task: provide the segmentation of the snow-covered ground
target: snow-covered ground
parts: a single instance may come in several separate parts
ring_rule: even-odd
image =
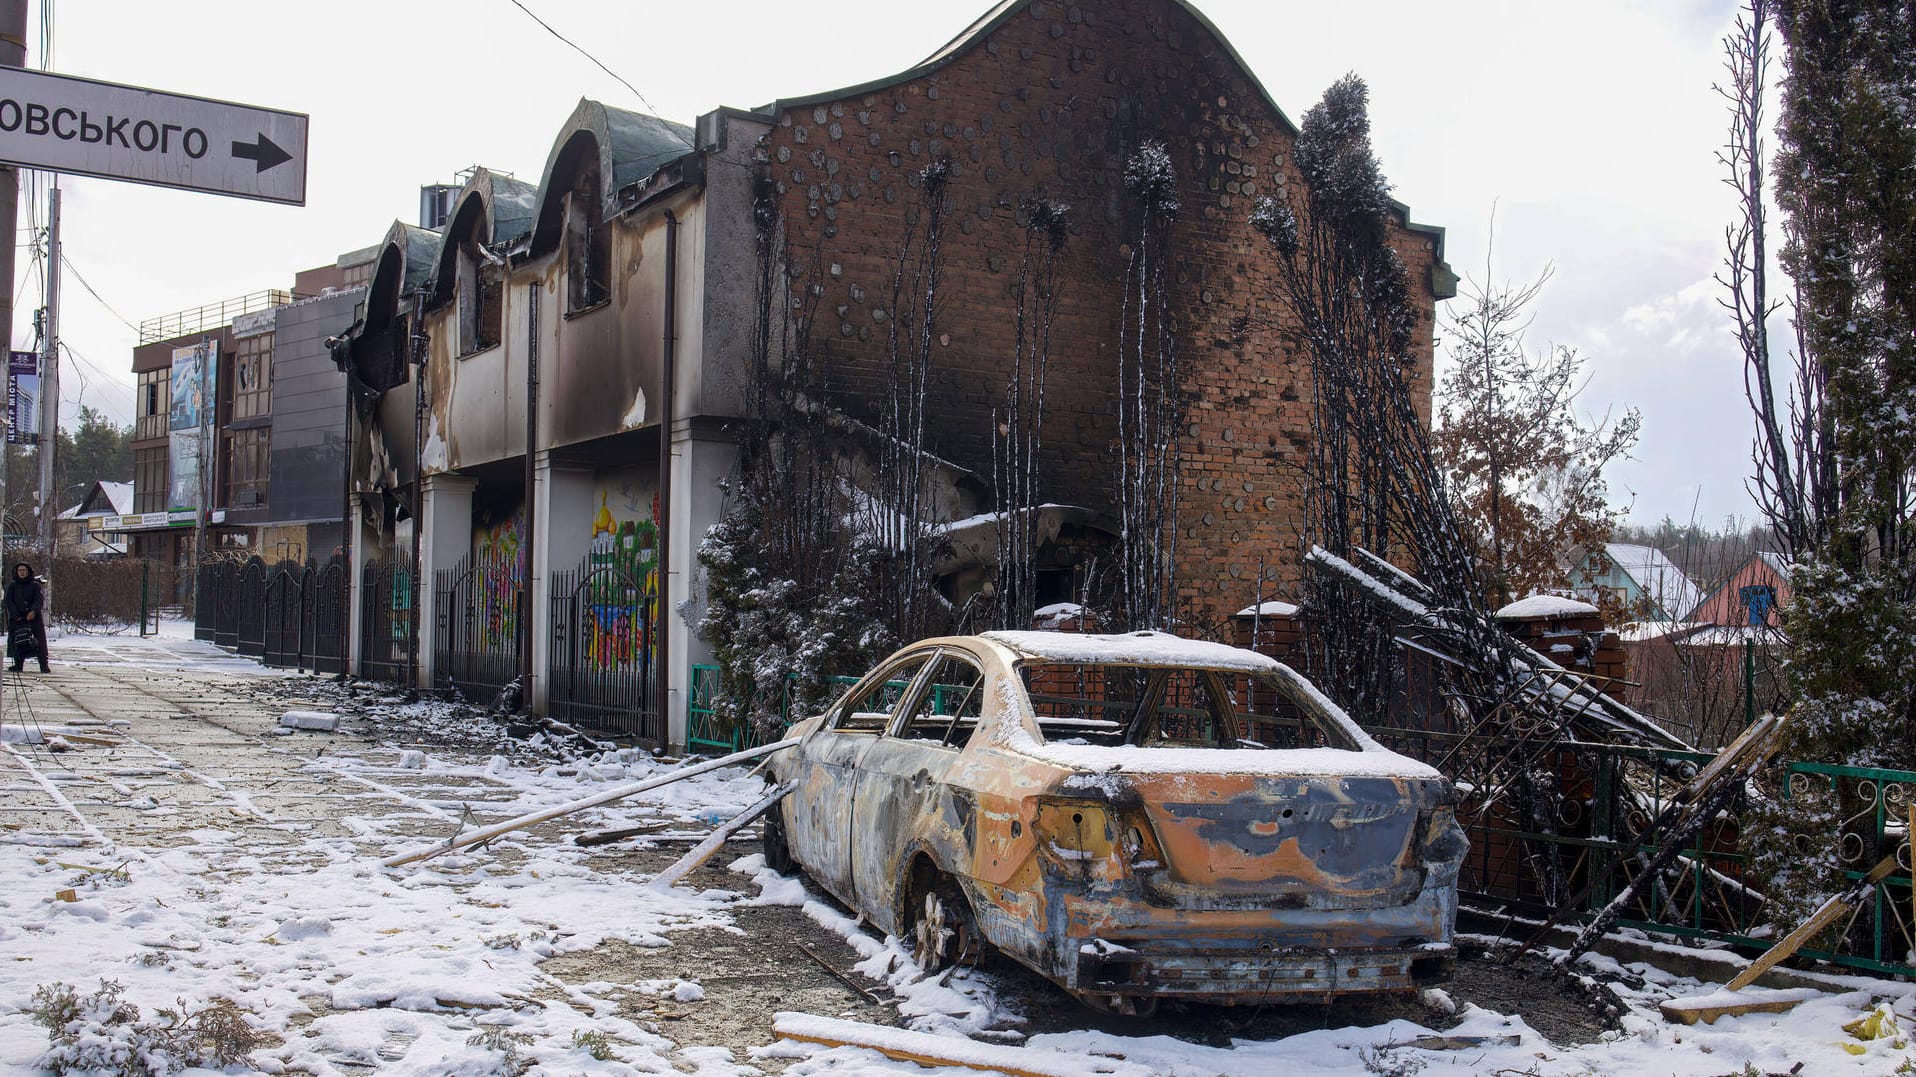
[[[431,839],[659,774],[669,765],[628,749],[568,760],[514,746],[448,706],[336,690],[299,677],[261,678],[257,667],[185,638],[61,640],[53,676],[0,688],[0,725],[32,715],[45,732],[72,737],[70,751],[6,742],[0,754],[0,1072],[35,1073],[49,1038],[29,1013],[36,988],[65,982],[85,996],[112,980],[150,1023],[162,1006],[192,1011],[225,997],[269,1040],[233,1072],[472,1074],[512,1072],[531,1060],[544,1073],[865,1074],[923,1072],[870,1051],[803,1043],[742,1031],[730,1045],[689,1045],[671,1018],[709,1005],[695,950],[713,931],[741,934],[774,906],[791,906],[860,955],[851,976],[896,1001],[893,1021],[905,1028],[1035,1053],[1045,1068],[1088,1074],[1678,1074],[1863,1074],[1916,1073],[1906,1039],[1855,1040],[1841,1028],[1886,1001],[1904,1030],[1916,1025],[1916,987],[1859,980],[1783,1014],[1753,1015],[1685,1028],[1658,1016],[1658,1001],[1712,989],[1650,968],[1585,959],[1629,1004],[1619,1031],[1589,1045],[1555,1045],[1518,1014],[1463,1004],[1460,1024],[1440,1031],[1403,1020],[1218,1044],[1104,1031],[1024,1031],[1021,1007],[1001,976],[980,969],[922,980],[897,942],[872,937],[839,907],[735,848],[696,888],[653,889],[649,871],[616,847],[580,848],[567,839],[584,829],[654,825],[687,832],[705,829],[763,795],[763,782],[738,770],[705,776],[493,842],[489,848],[394,870],[379,859]],[[594,981],[552,973],[564,962],[625,947],[640,955]],[[339,733],[276,732],[280,714],[292,708],[340,713]],[[108,1021],[81,1042],[103,1052],[133,1036]]]

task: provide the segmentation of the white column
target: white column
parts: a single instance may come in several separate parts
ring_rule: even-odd
[[[712,657],[710,646],[697,636],[697,622],[703,611],[688,606],[699,571],[697,552],[705,533],[722,515],[723,496],[718,483],[731,472],[737,449],[731,442],[699,439],[682,423],[674,432],[672,455],[671,551],[673,564],[666,566],[667,607],[660,615],[673,618],[669,641],[666,725],[668,744],[676,749],[685,746],[693,664],[710,664]]]
[[[362,647],[364,597],[363,590],[363,566],[375,557],[376,534],[365,519],[361,498],[354,496],[351,500],[351,516],[346,525],[350,530],[351,557],[347,575],[348,612],[348,636],[344,667],[350,676],[358,676]]]
[[[549,451],[541,451],[535,465],[535,533],[531,588],[532,706],[535,714],[549,713],[550,696],[548,679],[553,633],[550,581],[552,572],[575,570],[588,552],[592,517],[596,507],[592,469],[553,462]]]
[[[434,645],[440,614],[436,590],[437,572],[453,567],[470,552],[472,543],[472,496],[476,481],[456,474],[427,475],[424,483],[420,544],[422,562],[415,588],[415,601],[420,606],[421,636],[419,642],[419,689],[430,689],[434,682]]]

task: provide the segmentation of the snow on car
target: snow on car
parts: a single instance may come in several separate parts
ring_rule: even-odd
[[[1449,974],[1458,869],[1468,844],[1452,815],[1453,789],[1435,770],[1381,747],[1298,673],[1251,651],[1147,632],[1119,635],[995,632],[921,641],[888,657],[823,713],[795,725],[771,769],[796,789],[766,820],[766,862],[782,872],[800,866],[823,888],[911,946],[927,971],[974,958],[987,945],[1043,975],[1094,1008],[1146,1013],[1164,996],[1221,1004],[1256,1004],[1410,990]]]

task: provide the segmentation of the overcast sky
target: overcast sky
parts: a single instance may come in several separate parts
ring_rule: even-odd
[[[308,205],[296,208],[83,178],[63,180],[66,257],[100,297],[66,278],[61,336],[82,361],[66,364],[62,390],[69,417],[81,401],[131,421],[130,354],[139,320],[292,282],[292,273],[378,241],[393,218],[415,219],[418,188],[477,162],[537,182],[557,130],[581,95],[687,122],[721,104],[745,107],[887,75],[912,65],[970,23],[991,1],[840,0],[825,7],[733,0],[693,4],[523,0],[640,90],[644,101],[547,33],[508,0],[154,3],[150,0],[72,0],[58,6],[51,68],[63,72],[311,114]],[[1669,515],[1713,525],[1752,511],[1744,487],[1750,426],[1733,339],[1713,281],[1730,204],[1714,158],[1727,118],[1711,87],[1721,75],[1720,39],[1735,17],[1734,0],[1608,0],[1579,4],[1502,0],[1198,1],[1294,121],[1347,70],[1370,82],[1375,143],[1396,195],[1418,220],[1448,229],[1447,257],[1458,272],[1482,280],[1492,206],[1498,223],[1493,278],[1530,278],[1549,262],[1557,271],[1536,312],[1531,345],[1572,344],[1589,357],[1586,411],[1640,407],[1646,420],[1636,459],[1617,468],[1612,492],[1644,523]],[[40,280],[23,259],[16,345],[29,343]],[[38,42],[38,4],[28,40]]]

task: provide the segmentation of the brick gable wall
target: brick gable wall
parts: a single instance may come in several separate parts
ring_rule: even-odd
[[[1164,141],[1177,170],[1182,211],[1172,230],[1169,269],[1186,388],[1195,396],[1184,427],[1178,550],[1181,596],[1197,631],[1227,631],[1226,618],[1251,600],[1260,557],[1286,580],[1295,573],[1310,392],[1306,361],[1282,341],[1271,256],[1246,219],[1256,196],[1279,191],[1292,172],[1290,131],[1214,33],[1170,0],[1124,0],[1081,6],[1038,0],[931,72],[885,88],[790,107],[766,137],[765,148],[786,218],[790,260],[804,264],[816,253],[821,294],[814,335],[841,406],[866,421],[878,421],[897,248],[920,201],[918,173],[937,158],[952,163],[931,399],[930,450],[990,478],[992,408],[1001,402],[1014,350],[1015,287],[1024,238],[1018,207],[1025,196],[1068,203],[1074,230],[1064,249],[1047,393],[1041,497],[1115,513],[1119,323],[1128,311],[1123,280],[1140,213],[1122,184],[1126,159],[1143,139]],[[1400,228],[1393,233],[1420,306],[1418,381],[1426,415],[1430,374],[1432,237]]]

